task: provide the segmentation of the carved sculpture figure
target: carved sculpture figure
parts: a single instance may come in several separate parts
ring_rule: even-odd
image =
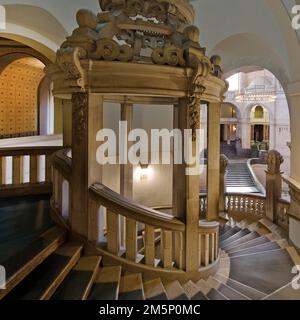
[[[279,152],[275,150],[271,150],[268,154],[267,159],[268,168],[268,172],[272,174],[280,174],[280,167],[281,165],[284,161],[282,156]]]

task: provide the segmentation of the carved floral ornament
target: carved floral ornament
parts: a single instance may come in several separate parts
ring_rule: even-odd
[[[83,88],[84,74],[79,60],[88,59],[94,60],[115,61],[167,65],[175,67],[187,67],[192,68],[204,65],[208,72],[220,78],[222,74],[219,57],[215,56],[210,59],[205,55],[205,49],[199,45],[200,32],[196,26],[191,25],[194,13],[188,0],[99,0],[100,6],[103,11],[97,15],[87,10],[79,10],[76,17],[78,26],[63,44],[57,54],[57,64],[64,71],[66,80],[73,80],[73,84]]]

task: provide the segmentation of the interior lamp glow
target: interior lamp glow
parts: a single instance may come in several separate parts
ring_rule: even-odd
[[[141,180],[145,180],[148,179],[149,173],[149,165],[147,164],[140,164],[140,178]]]

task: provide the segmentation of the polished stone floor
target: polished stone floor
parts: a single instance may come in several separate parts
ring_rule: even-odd
[[[6,199],[0,199],[0,263],[16,253],[21,252],[24,247],[30,243],[41,234],[47,230],[53,225],[50,218],[50,200],[49,196],[32,196],[30,197],[22,197]]]

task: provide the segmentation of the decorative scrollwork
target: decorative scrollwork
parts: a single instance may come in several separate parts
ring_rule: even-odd
[[[161,65],[165,65],[164,64],[172,66],[179,66],[184,67],[185,65],[185,61],[183,57],[183,50],[180,48],[173,46],[165,48],[157,48],[153,50],[152,55],[152,59],[153,63]]]
[[[71,47],[67,47],[69,48],[61,48],[57,53],[57,63],[58,65],[64,73],[65,75],[65,80],[73,80],[76,86],[83,88],[84,88],[84,71],[79,60],[86,57],[86,51],[82,48],[77,47],[73,48]]]
[[[88,102],[88,98],[86,93],[73,93],[72,98],[73,118],[75,131],[75,135],[76,143],[80,145],[83,141],[87,133],[87,122]]]
[[[188,111],[189,109],[189,126],[192,130],[192,140],[195,141],[196,141],[197,135],[197,129],[199,129],[200,125],[200,108],[201,100],[199,97],[193,96],[189,98]]]
[[[99,39],[96,44],[97,46],[96,51],[90,54],[90,55],[92,59],[100,60],[102,59],[106,61],[114,61],[116,60],[124,62],[132,61],[133,57],[133,50],[130,46],[124,45],[120,46],[118,43],[113,40],[109,39]]]

